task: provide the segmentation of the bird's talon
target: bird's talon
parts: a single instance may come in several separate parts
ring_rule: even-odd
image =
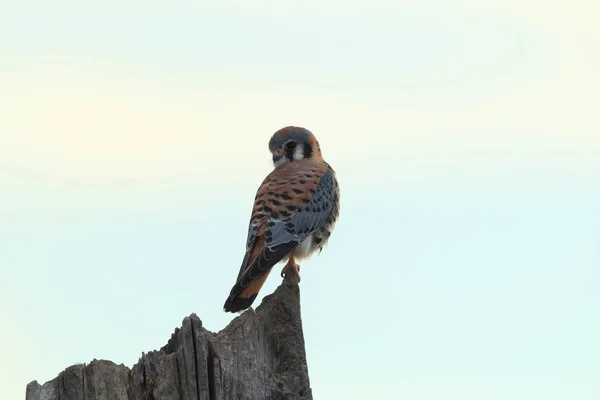
[[[281,277],[284,278],[287,274],[289,272],[293,273],[296,277],[299,283],[301,279],[299,274],[300,266],[294,262],[290,263],[289,261],[283,268],[281,272]]]

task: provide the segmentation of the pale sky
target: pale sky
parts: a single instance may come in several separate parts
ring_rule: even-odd
[[[287,5],[266,1],[213,3],[179,1],[5,2],[0,13],[0,348],[0,399],[23,399],[28,381],[46,382],[71,364],[105,358],[132,367],[142,352],[161,348],[184,317],[195,311],[209,330],[220,331],[234,316],[221,310],[242,261],[248,221],[255,191],[271,167],[267,143],[273,132],[286,125],[301,125],[316,133],[326,159],[337,171],[342,193],[341,218],[324,253],[302,264],[302,310],[311,384],[316,399],[400,398],[409,400],[600,399],[600,98],[600,3],[592,1],[386,1],[304,2]],[[271,274],[256,303],[280,284],[279,274]]]

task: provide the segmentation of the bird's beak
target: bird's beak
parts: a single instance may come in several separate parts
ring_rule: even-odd
[[[273,162],[276,163],[281,160],[281,159],[283,156],[282,154],[274,153],[273,154]]]

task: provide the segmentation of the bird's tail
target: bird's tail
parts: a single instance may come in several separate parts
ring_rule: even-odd
[[[239,283],[240,279],[234,286],[231,291],[231,293],[225,302],[224,307],[224,312],[233,312],[233,313],[242,311],[250,307],[255,300],[258,294],[265,282],[272,268],[270,268],[265,271],[249,285],[245,288],[242,289]]]

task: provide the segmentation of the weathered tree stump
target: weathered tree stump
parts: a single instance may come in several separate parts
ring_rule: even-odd
[[[240,399],[312,399],[306,357],[301,317],[299,288],[295,277],[289,275],[273,294],[265,297],[262,303],[256,310],[250,309],[234,319],[226,328],[215,334],[203,328],[201,320],[194,314],[184,318],[181,328],[176,328],[167,344],[159,350],[143,354],[139,361],[131,368],[108,361],[94,359],[91,363],[70,366],[53,379],[41,385],[36,381],[29,383],[26,390],[26,400],[217,400]]]

